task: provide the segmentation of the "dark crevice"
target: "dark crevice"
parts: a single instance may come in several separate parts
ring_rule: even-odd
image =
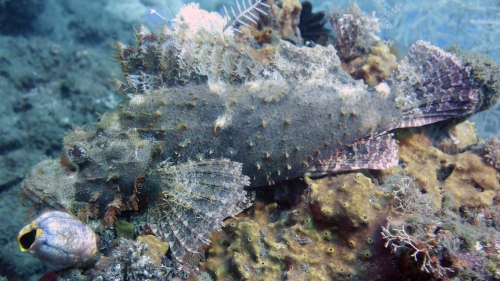
[[[437,180],[441,182],[445,181],[452,173],[455,167],[454,163],[449,165],[443,165],[437,172]]]

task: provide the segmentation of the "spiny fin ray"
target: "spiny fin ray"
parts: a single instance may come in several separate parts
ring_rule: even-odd
[[[175,165],[167,165],[156,170],[162,176],[163,195],[156,209],[148,215],[149,224],[154,234],[169,243],[173,257],[181,264],[186,253],[196,253],[205,244],[209,244],[209,237],[212,232],[220,230],[224,226],[223,219],[234,216],[252,204],[242,188],[250,184],[248,177],[242,174],[242,164],[225,159],[211,159]]]
[[[328,159],[318,160],[312,165],[306,175],[310,177],[319,176],[335,172],[339,172],[360,169],[387,169],[398,164],[397,151],[397,143],[393,138],[393,134],[383,134],[385,135],[371,137],[360,140],[352,144],[347,145],[343,148],[330,155]]]
[[[393,128],[417,127],[453,118],[466,116],[474,113],[479,105],[481,100],[480,90],[474,87],[470,66],[462,67],[460,61],[455,56],[429,44],[423,41],[418,41],[411,46],[409,52],[388,81],[392,89],[401,92],[396,100],[403,113],[403,120]]]

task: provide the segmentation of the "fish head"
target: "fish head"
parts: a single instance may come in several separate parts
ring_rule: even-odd
[[[60,210],[70,211],[77,214],[91,211],[93,217],[97,216],[112,223],[115,215],[126,209],[137,209],[138,196],[151,160],[153,142],[142,138],[136,129],[117,130],[100,122],[96,128],[88,131],[82,128],[74,128],[66,134],[60,158],[44,160],[32,168],[24,180],[22,187],[23,194],[34,203]]]

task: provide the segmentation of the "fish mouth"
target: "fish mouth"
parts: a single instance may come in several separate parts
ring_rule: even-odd
[[[31,168],[23,182],[21,188],[22,194],[24,198],[39,206],[60,210],[69,210],[74,199],[75,193],[75,185],[78,179],[79,171],[69,169],[61,164],[59,160],[52,159],[48,159],[40,162]]]

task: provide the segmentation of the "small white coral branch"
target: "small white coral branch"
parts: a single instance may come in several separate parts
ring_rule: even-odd
[[[420,267],[421,270],[426,272],[436,274],[443,277],[446,272],[454,272],[451,268],[440,266],[439,261],[432,257],[429,250],[422,243],[418,241],[406,232],[404,226],[401,226],[401,229],[391,228],[389,222],[386,228],[382,226],[382,230],[381,234],[386,241],[385,246],[387,249],[390,245],[392,248],[392,252],[396,253],[398,249],[403,248],[412,250],[413,252],[411,255],[418,263],[417,254],[422,253],[424,257]]]
[[[400,182],[394,185],[393,197],[396,201],[395,211],[403,213],[420,213],[426,215],[431,215],[436,211],[432,203],[429,199],[427,195],[421,193],[421,192],[416,186],[412,177],[403,177]]]
[[[394,189],[393,193],[394,199],[396,199],[399,205],[394,209],[396,210],[400,209],[403,213],[411,212],[406,208],[408,202],[405,202],[404,196],[406,195],[408,190],[412,187],[413,182],[412,178],[408,177],[405,177],[401,179],[401,183],[399,184],[395,184],[395,187],[399,189]]]
[[[391,228],[389,223],[386,228],[382,226],[382,233],[383,238],[388,241],[384,244],[387,249],[390,245],[395,254],[399,248],[406,248],[411,247],[415,252],[411,255],[417,262],[417,254],[424,251],[417,248],[413,243],[413,239],[410,235],[406,233],[404,226],[400,229],[391,229],[396,233],[392,234],[390,230]]]

